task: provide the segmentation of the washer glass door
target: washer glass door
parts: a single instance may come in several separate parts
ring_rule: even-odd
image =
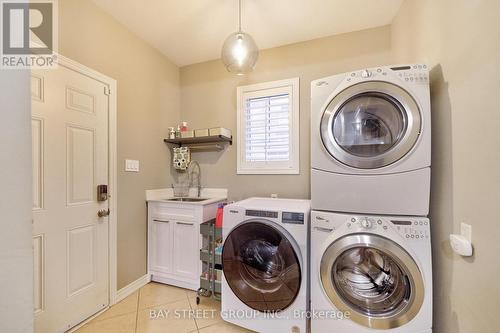
[[[331,155],[344,164],[358,168],[379,168],[395,162],[407,154],[415,144],[419,134],[421,122],[419,109],[412,97],[403,89],[395,85],[384,82],[373,81],[356,84],[346,89],[334,97],[323,114],[321,126],[321,137],[326,148]]]
[[[292,304],[299,292],[301,283],[301,268],[298,254],[294,247],[285,233],[274,226],[269,222],[261,220],[254,220],[241,224],[232,230],[225,240],[222,257],[223,263],[223,270],[226,281],[233,292],[242,302],[251,308],[260,311],[282,311]]]
[[[423,277],[416,263],[406,251],[394,242],[384,237],[371,234],[352,234],[343,237],[331,244],[327,249],[322,257],[320,270],[322,285],[327,295],[338,310],[350,312],[352,320],[364,326],[377,329],[388,329],[402,326],[414,318],[422,306],[424,294]]]

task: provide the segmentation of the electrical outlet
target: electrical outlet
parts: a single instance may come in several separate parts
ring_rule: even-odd
[[[461,235],[465,237],[469,242],[472,242],[472,229],[471,225],[465,223],[461,223]]]
[[[137,160],[132,160],[126,159],[125,162],[125,171],[130,172],[139,172],[139,161]]]

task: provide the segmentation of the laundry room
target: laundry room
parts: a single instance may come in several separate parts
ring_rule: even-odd
[[[496,313],[500,292],[493,279],[500,274],[500,243],[492,239],[500,230],[495,208],[500,201],[500,151],[496,134],[500,116],[496,95],[500,89],[500,2],[496,0],[190,0],[0,0],[0,102],[4,119],[0,123],[1,146],[0,333],[40,333],[255,332],[268,333],[496,333],[500,331],[500,318]]]

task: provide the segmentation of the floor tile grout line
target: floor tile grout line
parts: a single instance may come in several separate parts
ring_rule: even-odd
[[[138,312],[140,299],[141,291],[142,288],[139,288],[138,293],[136,307],[136,313],[135,328],[134,332],[137,333],[138,323]]]
[[[191,310],[194,311],[193,306],[192,308],[191,302],[189,298],[188,291],[185,291],[185,295],[187,299],[188,304]],[[199,333],[199,329],[198,324],[195,317],[194,319],[193,317],[194,324],[195,322],[196,332]]]

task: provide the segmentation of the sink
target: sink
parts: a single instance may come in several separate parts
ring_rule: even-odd
[[[199,198],[183,197],[179,197],[177,198],[171,198],[165,199],[166,201],[183,202],[199,202],[204,201],[209,199],[205,198]]]

